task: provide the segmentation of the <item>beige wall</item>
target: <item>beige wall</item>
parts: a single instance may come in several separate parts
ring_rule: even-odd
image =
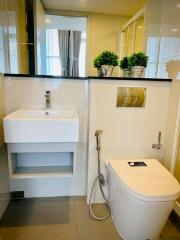
[[[3,77],[1,73],[0,76],[0,219],[8,204],[9,200],[9,183],[8,166],[7,153],[6,149],[6,145],[4,144],[3,133],[3,129],[2,120],[5,114],[5,108],[4,103],[5,105],[4,96]]]
[[[144,15],[143,15],[139,17],[136,22],[135,35],[134,51],[136,52],[136,53],[144,50]]]
[[[26,30],[25,17],[26,19],[25,12],[25,4],[24,0],[18,0],[16,3],[16,11],[17,31],[18,49],[18,53],[19,69],[19,73],[24,74],[26,74],[28,71],[27,52],[27,46],[21,43],[25,43],[26,41]]]
[[[0,146],[4,143],[3,134],[3,127],[2,120],[5,114],[4,100],[4,96],[3,83],[3,77],[1,73],[0,75]]]
[[[93,14],[88,17],[88,54],[88,62],[87,71],[89,76],[97,75],[97,72],[93,65],[93,61],[96,56],[100,53],[105,50],[110,50],[114,52],[118,55],[119,55],[119,33],[122,26],[127,22],[129,18],[125,17],[109,15],[99,14]],[[114,72],[113,76],[118,76],[118,67]]]
[[[103,133],[101,137],[101,145],[102,143],[101,156],[102,162],[104,160],[119,159],[132,159],[155,158],[161,161],[164,154],[164,139],[166,127],[167,112],[169,97],[169,91],[171,86],[171,82],[135,81],[124,81],[90,80],[90,97],[89,120],[89,134],[88,157],[88,194],[93,181],[97,174],[97,157],[95,137],[94,134],[97,129],[102,129]],[[117,87],[142,87],[146,88],[146,103],[144,108],[116,108]],[[158,151],[152,148],[152,144],[157,142],[158,132],[162,131],[162,148]],[[97,198],[95,198],[97,202],[101,200],[99,196],[95,194]]]
[[[178,149],[176,162],[175,169],[175,175],[178,181],[180,182],[180,140],[179,142]]]
[[[171,166],[171,162],[173,155],[173,150],[175,146],[174,146],[176,139],[177,126],[176,124],[179,124],[175,121],[177,121],[178,110],[180,91],[180,82],[176,80],[173,80],[171,87],[170,92],[167,116],[168,116],[167,121],[165,138],[164,147],[165,150],[164,155],[163,163],[170,171]]]

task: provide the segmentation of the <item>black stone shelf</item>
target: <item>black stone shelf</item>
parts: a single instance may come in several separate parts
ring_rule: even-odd
[[[27,78],[25,77],[30,78],[45,78],[60,79],[65,79],[84,80],[88,79],[88,77],[66,77],[62,76],[46,75],[38,75],[22,74],[14,74],[4,73],[4,76],[7,77],[18,77]]]
[[[171,79],[155,78],[138,78],[128,77],[130,78],[124,77],[102,77],[92,76],[88,76],[88,79],[92,79],[107,80],[132,80],[137,81],[135,80],[140,81],[166,81],[170,82],[173,80]]]
[[[4,76],[7,77],[19,77],[26,78],[24,77],[31,78],[43,78],[58,79],[62,79],[79,80],[90,80],[94,79],[99,80],[124,80],[129,81],[127,80],[142,81],[162,81],[171,82],[172,80],[172,79],[154,78],[136,78],[128,77],[130,78],[122,77],[99,77],[95,76],[81,77],[65,77],[61,76],[43,75],[38,75],[20,74],[13,74],[5,73]]]

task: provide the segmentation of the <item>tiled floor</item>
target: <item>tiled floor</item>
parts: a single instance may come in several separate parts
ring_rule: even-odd
[[[99,222],[91,219],[88,214],[88,206],[86,205],[85,198],[77,197],[70,198],[66,197],[61,198],[48,198],[28,199],[20,201],[12,201],[0,222],[0,239],[3,240],[122,240],[115,228],[110,217],[107,221]],[[180,240],[180,232],[177,226],[172,225],[171,221],[168,221],[161,236],[161,240]],[[104,207],[101,203],[95,206],[97,214],[102,215]]]

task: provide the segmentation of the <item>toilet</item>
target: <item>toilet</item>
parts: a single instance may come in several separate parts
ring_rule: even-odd
[[[119,233],[124,240],[157,240],[173,208],[175,201],[180,195],[180,185],[173,175],[159,162],[155,159],[141,159],[139,160],[112,160],[108,161],[109,181],[109,197],[112,216],[115,225]]]

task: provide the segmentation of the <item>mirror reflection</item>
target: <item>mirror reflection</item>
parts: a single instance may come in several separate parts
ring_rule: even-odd
[[[86,45],[86,18],[78,17],[69,17],[49,15],[45,15],[45,26],[41,26],[41,22],[40,15],[37,15],[37,68],[37,73],[43,75],[78,76],[85,76],[85,67]]]
[[[3,0],[0,7],[5,18],[4,24],[8,24],[7,31],[2,31],[6,29],[1,28],[0,37],[0,41],[1,49],[5,48],[5,51],[1,51],[1,59],[3,60],[3,64],[1,64],[1,72],[11,73],[47,75],[68,76],[85,76],[86,41],[86,23],[87,19],[84,17],[70,17],[51,15],[47,15],[40,0],[35,1],[31,0]],[[1,20],[4,18],[1,15]]]
[[[116,54],[121,61],[126,56],[128,57],[135,53],[144,52],[148,57],[148,64],[144,68],[143,76],[147,78],[180,78],[180,38],[179,33],[180,9],[177,1],[159,0],[135,1],[134,5],[125,6],[125,0],[121,2],[114,0],[112,2],[105,0],[106,5],[100,5],[95,1],[87,1],[86,6],[79,1],[74,0],[64,1],[38,0],[0,0],[0,72],[16,74],[45,75],[68,76],[97,76],[99,69],[93,63],[94,59],[100,54],[105,51],[110,51]],[[127,66],[123,65],[124,69],[118,66],[114,66],[113,77],[125,76],[124,72],[131,75],[132,66]],[[171,9],[165,14],[161,9]],[[137,63],[134,63],[135,68]]]

